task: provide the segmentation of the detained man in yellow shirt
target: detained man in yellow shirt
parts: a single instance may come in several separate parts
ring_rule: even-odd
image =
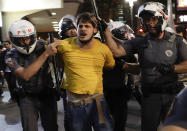
[[[83,13],[78,16],[77,21],[77,32],[78,36],[66,39],[61,42],[58,47],[58,53],[60,62],[63,63],[64,70],[63,83],[63,88],[65,88],[67,92],[67,99],[68,103],[67,110],[67,118],[69,125],[71,131],[92,131],[92,126],[95,131],[113,131],[113,123],[106,104],[103,94],[103,85],[102,80],[103,67],[110,68],[114,68],[115,62],[113,56],[110,50],[107,46],[103,44],[99,41],[92,37],[97,33],[97,21],[94,15],[87,13]]]

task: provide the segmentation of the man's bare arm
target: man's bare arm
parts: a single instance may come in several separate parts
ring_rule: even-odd
[[[139,75],[140,73],[140,65],[137,63],[124,63],[122,69],[127,73],[129,73],[135,75]]]
[[[184,61],[179,64],[175,65],[174,72],[179,73],[187,73],[187,60]]]
[[[56,47],[59,43],[60,42],[56,42],[52,44],[48,46],[48,47],[34,62],[27,67],[21,67],[15,70],[14,73],[23,79],[27,81],[30,80],[30,79],[33,75],[37,73],[40,68],[44,63],[49,56],[54,54],[58,52],[57,51]]]
[[[108,27],[105,31],[105,35],[106,43],[112,52],[114,56],[114,57],[118,57],[125,56],[126,55],[126,51],[125,50],[122,46],[117,44],[113,38],[111,33]]]

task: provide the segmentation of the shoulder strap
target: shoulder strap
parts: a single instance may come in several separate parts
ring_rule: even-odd
[[[34,51],[34,52],[37,56],[38,57],[45,51],[45,47],[46,48],[44,43],[40,41],[38,41],[36,45],[36,47]]]
[[[171,35],[168,41],[169,41],[171,47],[173,47],[173,45],[176,40],[177,35],[175,34],[171,34]],[[177,42],[176,43],[177,45]]]
[[[171,43],[173,43],[174,42],[176,38],[176,34],[172,34],[169,40],[167,40]]]
[[[148,36],[145,36],[142,41],[143,43],[140,49],[139,50],[139,57],[138,57],[140,64],[141,67],[142,65],[142,63],[144,55],[144,51],[148,46],[149,42],[148,41]]]
[[[181,59],[180,58],[179,48],[181,47],[179,47],[180,43],[179,45],[180,41],[179,39],[181,36],[177,34],[175,34],[176,36],[175,41],[176,41],[177,55],[178,59],[179,58],[176,62],[176,63],[180,63]]]

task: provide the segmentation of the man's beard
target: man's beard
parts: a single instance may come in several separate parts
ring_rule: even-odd
[[[79,41],[83,44],[86,44],[90,42],[92,40],[93,36],[93,35],[87,40],[81,40],[79,37]]]
[[[156,38],[160,35],[162,31],[161,30],[161,26],[160,25],[155,27],[156,32],[154,33],[148,31],[151,36],[151,37]],[[148,28],[148,27],[147,26],[147,28]]]

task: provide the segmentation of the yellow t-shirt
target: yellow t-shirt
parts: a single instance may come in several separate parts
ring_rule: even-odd
[[[80,49],[76,43],[75,42],[77,38],[78,37],[74,37],[72,38],[66,39],[62,41],[62,42],[58,47],[58,52],[64,63],[64,65],[63,88],[64,88],[71,92],[79,94],[90,94],[90,95],[98,93],[103,93],[103,86],[102,79],[103,67],[105,67],[112,68],[115,64],[115,62],[112,53],[107,46],[103,44],[99,41],[95,39],[94,40],[95,43],[91,49],[85,50]]]

